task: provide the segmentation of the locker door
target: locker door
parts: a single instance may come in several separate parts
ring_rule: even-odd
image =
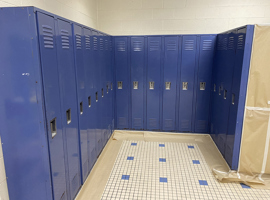
[[[164,76],[163,80],[164,80],[162,88],[163,88],[163,130],[166,131],[174,131],[176,122],[175,119],[176,115],[176,111],[175,109],[176,105],[176,101],[177,87],[176,88],[177,83],[177,79],[178,59],[178,50],[179,52],[178,43],[178,36],[169,36],[165,37],[165,47],[164,68]]]
[[[160,37],[148,37],[148,50],[147,71],[147,85],[146,83],[147,91],[147,129],[150,130],[159,130],[160,128],[160,101],[161,71],[161,64],[162,42],[162,38]]]
[[[182,49],[181,71],[180,81],[180,90],[179,111],[179,131],[188,132],[190,132],[193,123],[192,121],[193,103],[194,85],[194,81],[196,65],[196,55],[197,37],[195,36],[183,36]]]
[[[48,135],[49,146],[50,154],[50,159],[53,187],[54,199],[59,200],[61,197],[66,200],[67,199],[66,188],[67,188],[66,183],[65,162],[64,157],[64,148],[63,143],[64,139],[62,126],[61,105],[59,91],[59,84],[57,66],[57,59],[55,31],[55,22],[53,17],[38,12],[37,14],[40,46],[41,62],[43,79],[44,93],[46,112]]]
[[[117,128],[120,129],[125,129],[129,128],[129,120],[128,122],[129,110],[128,108],[129,104],[129,75],[128,62],[127,37],[116,37],[115,40],[115,66],[116,82],[115,86],[116,90],[116,112]]]
[[[85,80],[85,72],[84,65],[83,52],[84,46],[85,44],[83,42],[84,40],[82,27],[74,24],[73,27],[73,38],[74,42],[75,60],[76,77],[77,87],[77,98],[79,113],[79,127],[80,139],[81,161],[82,173],[82,177],[83,183],[86,178],[88,174],[88,143],[87,110],[87,103],[85,93],[85,89],[86,85]]]
[[[196,97],[195,120],[195,132],[200,133],[208,133],[209,112],[210,106],[210,98],[211,84],[212,68],[214,53],[215,41],[215,37],[217,36],[201,36],[200,38],[199,57],[199,63],[197,75]]]
[[[57,35],[57,44],[58,66],[60,89],[60,93],[62,105],[62,113],[63,129],[65,137],[66,143],[67,166],[69,177],[69,181],[70,196],[72,200],[77,193],[79,189],[81,184],[80,175],[79,146],[78,123],[78,108],[76,96],[76,87],[75,72],[73,52],[72,33],[72,28],[70,23],[59,19],[57,21],[57,26],[58,30]]]
[[[144,90],[144,68],[145,56],[144,41],[144,37],[131,37],[131,59],[130,63],[131,67],[131,101],[132,125],[132,129],[143,129],[143,125],[144,117],[143,119],[144,111],[144,96],[143,98]]]

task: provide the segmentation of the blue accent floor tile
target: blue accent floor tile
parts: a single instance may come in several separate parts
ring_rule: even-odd
[[[127,157],[127,160],[134,160],[134,157]]]
[[[131,175],[122,175],[122,180],[129,180],[130,176]]]
[[[161,177],[160,178],[160,182],[166,182],[167,184],[167,178]]]
[[[199,180],[199,184],[202,185],[208,186],[208,185],[207,181],[203,180]]]
[[[198,160],[192,160],[193,164],[200,164],[200,161]]]
[[[165,147],[165,144],[159,144],[159,147]]]
[[[132,146],[137,146],[137,143],[131,143]]]
[[[193,149],[194,149],[194,146],[188,146],[188,148]]]
[[[166,158],[159,158],[159,162],[166,162]]]
[[[242,188],[246,189],[250,189],[250,186],[243,184],[245,183],[241,183],[239,184],[243,187]]]

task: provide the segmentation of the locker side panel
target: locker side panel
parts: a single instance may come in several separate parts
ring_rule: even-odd
[[[175,119],[176,115],[176,103],[177,85],[178,59],[178,55],[179,51],[178,44],[179,44],[177,36],[169,36],[165,37],[165,46],[164,67],[164,77],[163,79],[164,81],[162,86],[163,90],[163,126],[162,126],[164,131],[174,131],[176,123]]]
[[[78,108],[76,96],[76,85],[73,48],[72,37],[72,28],[70,23],[59,19],[57,21],[57,26],[58,30],[57,35],[57,44],[58,66],[59,75],[60,91],[62,106],[62,116],[63,128],[65,135],[66,145],[67,165],[69,181],[69,185],[70,195],[71,199],[75,197],[81,185],[80,174],[79,144],[78,125]]]
[[[193,102],[194,88],[195,87],[194,82],[195,73],[196,65],[196,55],[197,37],[195,36],[183,36],[182,49],[181,71],[180,81],[180,89],[179,110],[179,131],[185,132],[189,132],[191,131],[192,123]]]
[[[128,110],[129,102],[129,79],[128,60],[127,37],[116,37],[115,40],[115,65],[116,81],[115,85],[116,91],[116,112],[117,128],[120,129],[126,129],[130,127],[128,127],[129,121],[128,122],[129,115],[129,108]]]
[[[147,89],[147,127],[148,130],[159,130],[160,128],[160,103],[161,75],[161,64],[162,42],[162,38],[160,37],[148,37],[148,44],[147,71],[147,81],[146,85]]]
[[[132,129],[139,129],[137,130],[143,129],[144,113],[144,107],[143,109],[144,101],[144,96],[143,98],[145,84],[144,81],[144,70],[145,56],[145,52],[144,37],[131,37],[131,46],[130,53],[131,59],[130,63],[131,67],[131,101],[132,125]]]
[[[208,133],[209,116],[210,104],[211,80],[212,72],[212,68],[214,55],[215,45],[215,40],[216,36],[201,36],[200,38],[199,57],[199,65],[197,74],[196,99],[196,105],[195,113],[196,111],[195,120],[195,132],[200,133]]]

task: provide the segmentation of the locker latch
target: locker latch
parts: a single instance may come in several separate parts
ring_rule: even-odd
[[[108,83],[106,87],[107,93],[108,95],[109,92],[109,85]]]
[[[224,99],[228,98],[227,97],[227,90],[224,90]]]
[[[68,109],[66,112],[66,116],[67,124],[70,124],[71,122],[71,109]]]
[[[88,99],[88,107],[91,107],[91,96],[89,96]]]
[[[232,105],[236,104],[235,103],[235,94],[233,92],[232,97]]]
[[[205,90],[206,84],[206,82],[200,82],[200,90]]]
[[[122,85],[123,87],[123,82],[122,81],[118,81],[118,89],[122,89],[123,88]]]
[[[219,95],[221,95],[221,90],[222,92],[223,88],[221,85],[219,88]]]
[[[214,92],[216,92],[216,84],[214,84]]]
[[[102,93],[102,99],[104,96],[104,91],[103,87],[101,91]]]
[[[138,89],[138,81],[133,81],[133,89]]]
[[[188,82],[183,82],[182,85],[182,90],[188,90]]]
[[[171,88],[171,82],[165,82],[165,88],[166,90],[170,90]]]
[[[98,102],[98,92],[96,92],[96,102]]]
[[[149,83],[149,88],[150,90],[154,90],[154,83],[155,82],[151,81]]]
[[[111,90],[113,90],[113,83],[111,83]]]
[[[50,125],[52,137],[53,139],[55,137],[57,133],[56,122],[56,118],[52,119],[54,120],[51,120]]]
[[[80,102],[80,113],[82,116],[83,112],[83,102]]]

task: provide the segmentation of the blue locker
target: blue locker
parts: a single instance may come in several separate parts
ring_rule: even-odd
[[[60,88],[60,92],[62,107],[62,115],[63,131],[65,136],[66,144],[66,153],[67,157],[66,168],[68,172],[68,178],[70,198],[73,199],[76,195],[81,185],[80,170],[79,146],[78,123],[78,108],[76,96],[76,86],[75,73],[73,52],[72,33],[72,28],[71,23],[57,18],[57,49],[58,67]]]
[[[65,165],[64,154],[65,156],[63,142],[64,138],[62,124],[63,119],[61,107],[60,88],[59,81],[59,77],[57,61],[56,34],[54,17],[38,12],[37,13],[38,25],[40,46],[41,60],[42,71],[43,77],[44,91],[46,112],[48,132],[48,137],[50,153],[52,175],[53,185],[54,198],[59,199],[64,195],[64,199],[67,199],[67,191]],[[55,124],[57,129],[53,131]]]
[[[195,79],[196,59],[196,55],[197,37],[195,36],[183,36],[182,49],[181,69],[181,73],[180,80],[181,80],[180,87],[179,110],[179,131],[184,132],[191,132],[192,127],[193,123],[192,121],[193,115],[192,117],[193,109],[193,98],[195,85],[194,84]]]
[[[128,38],[126,37],[115,37],[115,77],[116,81],[115,85],[116,93],[115,92],[116,119],[117,127],[115,128],[121,129],[125,129],[129,128],[129,88],[130,88],[129,84],[129,80],[128,57],[128,48],[127,50]]]
[[[200,133],[208,133],[209,116],[210,104],[211,82],[212,70],[213,61],[215,48],[215,41],[216,35],[211,35],[213,36],[200,36],[199,58],[198,62],[197,79],[196,93],[195,116],[195,132]]]
[[[141,130],[143,129],[144,115],[144,92],[145,84],[144,79],[145,73],[144,75],[145,57],[145,52],[144,37],[131,37],[130,59],[131,73],[131,108],[132,120],[132,124],[131,128],[134,129]]]
[[[83,50],[85,47],[84,41],[83,30],[81,26],[76,24],[73,24],[73,39],[74,43],[75,65],[76,76],[77,90],[77,102],[79,113],[79,125],[80,143],[81,161],[81,165],[82,181],[84,182],[88,174],[89,170],[88,163],[89,163],[88,158],[88,136],[87,113],[87,109],[86,86],[85,79],[86,81],[84,65]]]
[[[147,59],[147,81],[146,85],[147,89],[147,103],[146,101],[147,107],[147,129],[150,130],[159,130],[160,128],[160,105],[161,99],[160,101],[161,81],[161,68],[162,42],[162,38],[160,37],[150,37],[149,35],[148,39],[147,54],[148,52]]]
[[[162,126],[164,131],[173,131],[177,129],[175,129],[176,121],[176,108],[175,110],[176,105],[177,83],[178,65],[179,59],[178,58],[179,53],[179,49],[178,44],[179,46],[179,40],[178,36],[166,36],[165,39],[165,49],[164,64],[163,87],[162,85],[163,91],[163,126]]]

